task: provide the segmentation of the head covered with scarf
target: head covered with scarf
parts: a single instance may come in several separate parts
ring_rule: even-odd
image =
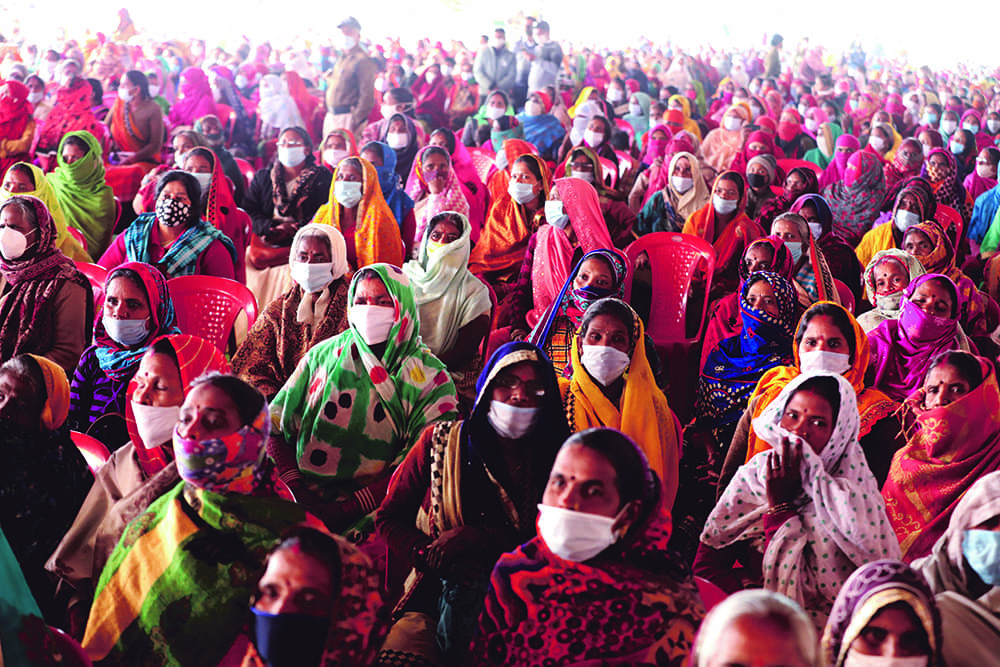
[[[756,272],[749,275],[740,287],[739,304],[742,327],[738,335],[720,341],[708,355],[701,374],[695,412],[696,418],[710,424],[712,428],[728,425],[741,417],[751,393],[763,373],[774,366],[791,364],[792,356],[791,347],[797,309],[795,291],[788,279],[771,272]],[[748,297],[751,287],[762,281],[773,291],[778,311],[776,316],[750,303]]]
[[[106,330],[103,317],[96,322],[94,337],[97,348],[96,354],[102,370],[112,379],[122,379],[134,372],[135,367],[148,348],[148,343],[157,336],[180,332],[176,325],[176,315],[166,280],[161,272],[154,267],[140,262],[128,262],[117,267],[110,272],[105,283],[106,293],[112,281],[120,279],[127,280],[144,291],[148,300],[149,317],[146,326],[148,333],[145,339],[135,346],[124,345],[113,339]]]
[[[742,540],[750,540],[763,555],[764,588],[785,594],[803,606],[820,629],[825,624],[836,595],[852,570],[876,558],[900,558],[899,546],[889,524],[882,498],[859,443],[859,416],[856,393],[849,381],[840,375],[822,372],[811,375],[801,375],[787,384],[774,401],[753,422],[754,430],[774,449],[771,453],[754,457],[737,471],[709,518],[700,540],[716,550]],[[794,515],[783,523],[768,541],[764,535],[764,515],[770,508],[766,492],[767,479],[784,438],[802,444],[798,474],[802,491],[794,502]],[[780,425],[788,405],[804,384],[803,391],[817,392],[831,407],[834,423],[829,439],[819,452]],[[813,388],[820,384],[836,387],[836,404],[832,403],[825,389]]]
[[[891,606],[905,606],[918,623],[918,630],[926,636],[928,652],[927,667],[944,667],[941,655],[942,637],[941,620],[933,594],[923,577],[901,561],[884,559],[863,564],[847,579],[837,596],[822,638],[822,649],[829,667],[843,667],[855,640],[860,637],[870,622],[883,610]]]
[[[168,356],[177,366],[184,396],[190,391],[196,379],[209,372],[228,373],[230,369],[229,364],[215,345],[199,337],[183,334],[169,334],[158,337],[151,341],[145,354],[162,354],[169,350]],[[139,385],[134,378],[130,381],[127,392],[128,398],[125,413],[127,429],[141,466],[151,476],[164,468],[173,458],[172,454],[161,446],[165,443],[145,442],[142,438],[133,406],[134,395]]]

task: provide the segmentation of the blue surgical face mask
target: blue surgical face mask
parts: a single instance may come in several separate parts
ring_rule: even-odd
[[[147,319],[116,319],[105,314],[102,319],[105,330],[109,336],[116,342],[126,347],[133,347],[143,342],[149,336],[149,330],[147,324]]]
[[[964,532],[962,547],[963,555],[968,563],[984,583],[993,586],[1000,585],[1000,533],[989,530],[971,529]]]
[[[326,617],[291,613],[269,614],[254,608],[253,642],[264,662],[271,667],[296,666],[318,666],[323,653],[330,625],[330,619]]]
[[[803,242],[797,242],[785,241],[784,244],[791,254],[793,261],[793,265],[798,263],[802,255],[803,249]]]
[[[964,144],[955,141],[951,141],[949,145],[952,153],[956,155],[960,155],[965,149]]]

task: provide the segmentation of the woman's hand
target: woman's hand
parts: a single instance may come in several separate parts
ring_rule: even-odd
[[[481,548],[477,537],[480,532],[468,527],[461,526],[444,532],[424,550],[424,560],[429,568],[443,578],[462,580],[468,580],[478,574],[475,555]]]
[[[772,449],[768,454],[768,464],[766,482],[766,491],[768,503],[771,507],[794,502],[801,490],[801,482],[799,468],[802,455],[802,443],[799,439],[793,443],[788,437],[782,438],[780,452]]]

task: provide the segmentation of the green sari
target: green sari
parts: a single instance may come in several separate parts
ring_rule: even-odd
[[[115,221],[116,209],[112,188],[106,183],[100,143],[87,131],[68,132],[61,140],[57,152],[57,168],[47,178],[63,211],[67,224],[81,231],[86,239],[90,256],[96,260],[102,256],[110,243]],[[68,165],[61,155],[68,137],[76,137],[84,141],[90,148],[86,156]]]
[[[433,355],[420,338],[419,310],[408,277],[397,267],[386,263],[367,266],[379,275],[392,298],[397,312],[381,360],[377,357],[352,324],[348,330],[309,349],[271,404],[272,429],[282,434],[294,450],[298,465],[310,487],[326,500],[344,500],[378,480],[383,480],[400,464],[426,425],[434,421],[457,419],[457,392],[444,364]],[[356,273],[349,289],[348,304],[352,304],[362,272]],[[356,528],[364,530],[372,525],[367,518]]]
[[[259,498],[236,493],[218,494],[182,482],[157,500],[129,525],[109,559],[98,584],[83,643],[90,658],[103,664],[216,666],[229,657],[240,659],[247,650],[246,624],[249,618],[250,600],[268,552],[275,546],[282,531],[307,521],[317,528],[322,524],[299,505],[275,498]]]

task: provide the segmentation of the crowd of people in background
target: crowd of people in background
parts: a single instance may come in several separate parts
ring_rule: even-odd
[[[75,642],[95,665],[758,665],[762,667],[982,667],[1000,653],[1000,184],[1000,70],[966,65],[942,72],[860,48],[836,54],[804,39],[792,49],[775,33],[763,49],[700,48],[644,41],[623,49],[575,44],[546,21],[522,16],[468,44],[370,39],[353,16],[336,23],[331,43],[291,45],[149,39],[122,9],[116,30],[36,45],[10,27],[0,59],[0,664],[46,665],[68,660]],[[261,314],[219,346],[185,329],[197,315],[171,288],[185,276],[249,288]]]

